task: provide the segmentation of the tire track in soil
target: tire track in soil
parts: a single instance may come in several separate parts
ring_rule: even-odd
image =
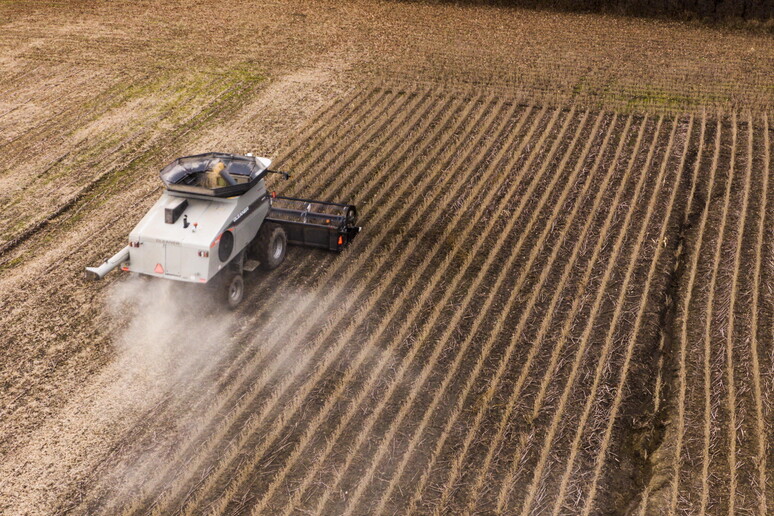
[[[579,444],[576,438],[571,447],[571,451],[567,462],[567,466],[559,484],[558,494],[556,498],[557,503],[554,507],[553,513],[557,514],[561,506],[560,502],[564,498],[571,480],[571,476],[578,472],[572,466],[579,450]],[[618,153],[612,162],[611,169],[614,168],[618,160]],[[623,181],[619,186],[619,195],[624,185]],[[612,206],[619,205],[617,200],[611,203]],[[585,232],[582,238],[581,236],[581,240],[585,240],[586,237]],[[547,326],[547,322],[545,322],[541,327],[541,332],[543,326]],[[533,418],[536,414],[535,409],[533,409]],[[596,210],[592,210],[593,214]],[[574,504],[573,508],[577,508]]]
[[[491,464],[495,450],[506,444],[502,440],[505,436],[505,429],[511,418],[517,399],[521,398],[522,387],[528,387],[532,380],[528,380],[527,375],[535,355],[531,352],[528,362],[523,366],[513,393],[510,397],[505,397],[508,401],[505,411],[499,419],[497,439],[487,447],[486,456],[483,466],[479,468],[474,487],[471,491],[478,495],[468,498],[466,512],[471,511],[483,494],[483,483],[485,475]],[[519,321],[515,335],[520,336],[529,330],[530,316],[534,313],[539,320],[541,314],[555,313],[558,305],[566,296],[558,297],[567,286],[567,282],[573,269],[566,266],[577,262],[577,244],[586,239],[592,218],[588,218],[584,227],[583,235],[570,254],[570,260],[563,264],[562,278],[556,284],[557,288],[553,293],[547,308],[540,305],[533,305],[531,301],[528,309],[521,313]],[[545,367],[545,371],[533,403],[529,418],[533,420],[542,406],[545,393],[549,383],[549,378],[557,366],[561,347],[554,347],[549,364]],[[550,327],[551,317],[544,317],[538,331],[537,335],[531,338],[525,336],[525,340],[534,342],[531,349],[537,350],[541,348]],[[541,272],[541,279],[545,282],[546,272]],[[481,442],[487,442],[486,437],[480,437]],[[554,263],[556,254],[549,260]],[[502,374],[504,363],[498,372]]]
[[[576,438],[572,440],[571,446],[579,445],[579,435],[583,430],[590,413],[607,362],[614,331],[618,326],[625,301],[625,296],[631,289],[630,285],[637,266],[636,259],[641,256],[639,252],[651,223],[659,194],[666,181],[664,176],[667,162],[671,155],[671,148],[679,121],[675,118],[657,178],[659,185],[647,198],[647,207],[644,222],[640,227],[636,242],[632,247],[630,256],[612,317],[607,326],[606,336],[600,340],[602,344],[596,370],[590,392],[580,394],[585,398],[584,409],[576,426]],[[554,412],[550,429],[541,452],[541,456],[526,498],[523,503],[522,513],[528,513],[534,503],[539,511],[542,500],[536,497],[536,488],[539,484],[542,492],[546,492],[546,483],[550,482],[550,476],[544,479],[544,475],[551,475],[552,469],[545,471],[549,452],[552,460],[561,460],[562,451],[557,451],[561,446],[553,446],[552,438],[564,444],[565,440],[556,436],[561,430],[558,425],[571,394],[573,383],[581,366],[589,338],[593,342],[598,340],[593,337],[594,323],[587,325],[581,340],[582,344],[575,355],[571,372],[566,384],[559,406]],[[609,266],[616,264],[625,256],[625,245],[619,238],[614,247],[615,258],[609,262]],[[652,152],[646,163],[646,168],[642,173],[643,178],[649,175],[648,171],[657,163]],[[627,218],[623,227],[627,227],[637,206],[636,201],[627,213]],[[603,277],[602,284],[607,285],[611,281],[610,268]],[[601,300],[601,293],[608,288],[602,287],[598,294],[597,300]],[[606,311],[592,309],[592,313],[600,314]]]
[[[698,249],[696,277],[705,281],[697,281],[693,301],[696,307],[687,306],[687,345],[699,347],[702,351],[698,371],[688,375],[684,416],[686,436],[681,444],[686,448],[678,466],[679,477],[675,481],[686,485],[682,490],[673,484],[670,506],[679,511],[678,498],[684,509],[703,513],[708,507],[722,504],[727,491],[717,493],[710,483],[713,476],[713,444],[717,437],[717,429],[712,422],[722,408],[717,402],[722,392],[714,384],[713,365],[724,360],[724,354],[718,355],[711,333],[712,324],[715,314],[712,306],[715,290],[711,279],[717,276],[716,248],[722,245],[719,228],[723,223],[722,207],[727,203],[726,194],[731,187],[733,166],[730,153],[734,130],[727,119],[719,119],[717,146],[713,155],[712,167],[716,168],[704,231],[708,236],[702,241],[702,247]],[[702,441],[690,432],[695,428],[703,428]],[[702,382],[698,386],[694,378],[702,378]],[[694,495],[701,492],[701,499]],[[689,364],[693,357],[688,355]],[[696,462],[700,458],[701,466]]]

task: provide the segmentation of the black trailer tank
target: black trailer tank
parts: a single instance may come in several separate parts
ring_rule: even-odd
[[[343,204],[289,197],[272,196],[270,210],[266,220],[283,226],[288,236],[288,242],[292,244],[323,248],[334,251],[340,251],[349,244],[359,232],[361,228],[357,226],[357,212],[355,206]]]

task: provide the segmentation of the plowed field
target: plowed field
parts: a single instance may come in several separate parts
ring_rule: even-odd
[[[754,35],[729,35],[723,45],[758,45],[758,54],[720,64],[650,76],[655,68],[641,68],[619,83],[603,44],[578,49],[595,57],[582,73],[548,51],[544,60],[505,55],[518,33],[496,23],[505,14],[519,28],[523,17],[585,22],[578,32],[624,34],[602,18],[489,8],[353,2],[340,19],[326,6],[263,6],[289,25],[276,40],[241,38],[188,39],[183,21],[173,31],[179,39],[156,41],[144,32],[160,15],[133,6],[86,8],[81,29],[69,24],[53,50],[27,33],[42,14],[8,6],[1,47],[14,49],[0,63],[14,79],[0,87],[0,145],[8,158],[1,170],[0,313],[0,513],[432,514],[767,513],[774,504],[774,212],[770,105],[773,44]],[[353,202],[364,230],[341,255],[294,247],[279,270],[247,275],[247,298],[236,312],[227,312],[198,289],[120,275],[100,284],[84,283],[80,271],[123,247],[127,233],[159,194],[155,171],[176,156],[214,149],[270,155],[292,178],[271,186],[287,195]],[[376,27],[376,11],[394,27],[414,26],[402,44],[381,24],[382,37],[351,38],[348,28]],[[701,28],[671,58],[684,65],[701,53]],[[486,43],[453,56],[439,42],[443,35]],[[123,68],[108,62],[121,46],[136,45],[136,59]],[[124,7],[142,21],[103,24]],[[89,26],[106,53],[81,48]],[[417,28],[440,11],[455,24]],[[247,56],[264,56],[277,70],[266,73]],[[751,69],[736,83],[720,79],[747,66]],[[652,24],[664,47],[671,26]],[[191,19],[204,23],[210,11],[191,7]],[[245,13],[238,4],[215,19]],[[405,52],[413,43],[420,58],[409,59]],[[311,30],[307,16],[329,28]],[[52,6],[53,19],[72,17]]]

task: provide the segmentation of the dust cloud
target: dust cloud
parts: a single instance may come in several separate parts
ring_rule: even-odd
[[[104,313],[114,327],[111,360],[73,395],[65,407],[35,432],[0,465],[0,514],[6,509],[21,513],[90,512],[81,503],[87,502],[94,480],[99,479],[101,496],[114,500],[131,500],[144,477],[164,463],[165,457],[188,431],[196,414],[190,407],[215,388],[217,366],[226,363],[233,345],[231,335],[237,317],[219,304],[207,286],[130,278],[110,285],[105,297]],[[154,417],[156,409],[161,409],[162,417]]]
[[[170,281],[156,280],[135,277],[113,285],[107,297],[107,309],[111,316],[120,320],[124,328],[114,337],[115,363],[123,381],[134,383],[141,382],[151,388],[162,389],[173,388],[185,390],[203,387],[213,369],[229,354],[232,341],[231,337],[235,323],[235,315],[218,304],[213,289],[200,285],[193,285]]]

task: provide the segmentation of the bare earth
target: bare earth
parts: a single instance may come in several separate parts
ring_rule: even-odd
[[[0,318],[0,513],[227,513],[301,514],[448,513],[769,513],[774,505],[774,222],[772,171],[774,44],[770,36],[654,21],[476,6],[357,0],[350,2],[0,2]],[[86,283],[81,272],[124,246],[127,233],[161,193],[156,171],[176,156],[213,150],[266,155],[294,177],[271,186],[284,193],[354,202],[361,212],[364,233],[341,255],[292,248],[279,270],[247,276],[248,298],[237,312],[227,312],[198,290],[114,274],[102,283]]]

